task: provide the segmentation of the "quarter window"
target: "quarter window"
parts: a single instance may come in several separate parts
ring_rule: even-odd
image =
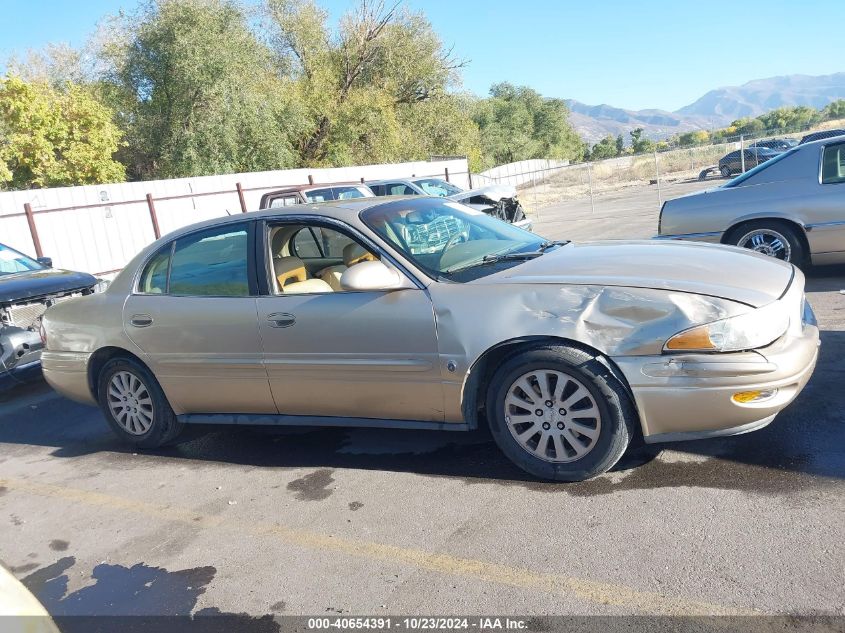
[[[248,267],[247,262],[248,242],[247,238],[248,232],[246,222],[213,229],[177,239],[170,268],[169,293],[174,295],[193,296],[249,296]]]
[[[139,287],[140,292],[151,294],[163,294],[167,292],[167,276],[170,259],[172,244],[169,244],[159,251],[147,264],[140,278]]]
[[[845,143],[841,143],[824,147],[822,174],[822,184],[834,184],[845,183]]]

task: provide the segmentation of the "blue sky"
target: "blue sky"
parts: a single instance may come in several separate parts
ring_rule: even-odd
[[[464,73],[464,88],[484,96],[492,83],[505,80],[530,86],[547,96],[574,98],[589,104],[604,103],[634,109],[653,107],[673,110],[691,102],[712,88],[739,84],[752,79],[792,73],[821,74],[845,71],[841,33],[845,18],[845,0],[815,0],[811,3],[778,0],[730,2],[675,0],[583,0],[579,2],[543,0],[406,0],[408,6],[425,12],[447,45],[454,45],[456,54],[471,61]],[[137,6],[136,0],[0,0],[0,60],[5,60],[11,52],[37,48],[49,42],[82,43],[102,15]],[[354,0],[317,0],[336,20]]]

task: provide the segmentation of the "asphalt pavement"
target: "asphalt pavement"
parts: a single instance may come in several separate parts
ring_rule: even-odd
[[[177,447],[142,453],[126,449],[112,436],[98,410],[68,401],[38,382],[0,397],[0,557],[54,615],[127,614],[239,614],[243,628],[268,629],[266,615],[551,614],[845,614],[845,425],[843,381],[845,370],[844,268],[810,271],[807,293],[821,323],[822,345],[818,368],[805,390],[768,428],[742,436],[670,445],[658,455],[627,457],[612,473],[584,483],[556,484],[534,481],[507,461],[483,432],[469,434],[383,430],[221,428],[195,429],[196,438]],[[657,211],[651,186],[594,205],[572,202],[540,210],[535,231],[552,238],[649,237],[655,232]]]

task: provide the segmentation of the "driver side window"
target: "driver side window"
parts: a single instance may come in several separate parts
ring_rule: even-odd
[[[346,233],[335,229],[317,225],[283,225],[271,227],[269,243],[273,277],[271,287],[275,294],[314,294],[345,291],[340,282],[345,271],[361,262],[377,260],[378,256],[372,253]]]

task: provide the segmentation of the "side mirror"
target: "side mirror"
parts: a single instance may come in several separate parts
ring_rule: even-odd
[[[52,268],[53,266],[53,261],[51,257],[42,257],[37,257],[36,261],[41,264],[48,268]]]
[[[399,272],[389,267],[380,261],[365,261],[351,266],[344,271],[340,279],[340,285],[344,290],[359,291],[378,291],[395,290],[412,287]]]

